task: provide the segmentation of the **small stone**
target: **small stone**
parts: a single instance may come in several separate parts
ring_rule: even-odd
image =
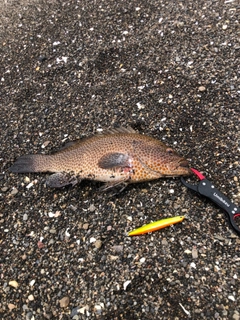
[[[13,280],[11,281],[9,281],[9,285],[15,288],[18,288],[19,285],[17,281]]]
[[[127,287],[131,282],[130,280],[129,280],[127,281],[125,281],[123,285],[124,289],[125,291]]]
[[[162,241],[162,245],[165,246],[169,245],[168,244],[167,240],[164,238]]]
[[[30,183],[25,187],[28,189],[29,189],[35,184],[32,182]]]
[[[97,314],[101,314],[102,312],[102,306],[100,305],[96,305],[95,304],[94,309]]]
[[[1,188],[1,190],[2,192],[6,192],[9,188],[8,187],[5,187]]]
[[[238,181],[238,177],[236,176],[235,175],[233,179],[236,183]]]
[[[27,221],[28,220],[28,216],[29,215],[25,214],[23,216],[23,221]]]
[[[54,217],[56,215],[52,212],[49,212],[48,215],[50,218]]]
[[[83,225],[83,229],[86,230],[88,229],[89,225],[90,224],[86,223],[84,224]]]
[[[64,308],[68,306],[70,301],[69,298],[70,297],[63,297],[60,301],[59,299],[60,307],[63,308]]]
[[[29,183],[30,182],[30,178],[26,176],[24,179],[25,184],[26,183]]]
[[[37,245],[39,249],[45,248],[43,247],[45,246],[43,242],[39,241],[38,241]]]
[[[202,92],[206,90],[207,89],[203,86],[201,86],[197,89],[201,92]]]
[[[235,297],[233,295],[229,295],[228,298],[229,300],[234,301],[235,301]]]
[[[222,27],[223,30],[226,30],[228,27],[225,23]]]
[[[24,311],[28,310],[28,306],[25,304],[23,304],[22,307],[23,311]]]
[[[194,247],[192,250],[192,256],[194,259],[198,258],[198,252],[196,248]]]
[[[8,307],[10,311],[17,307],[17,306],[11,303],[10,304],[9,302]]]
[[[118,253],[122,252],[123,250],[123,245],[114,245],[113,248],[114,251]]]
[[[31,301],[35,300],[34,299],[34,296],[32,294],[28,296],[28,300]]]
[[[100,249],[102,246],[102,241],[100,240],[96,240],[94,244],[97,249]]]
[[[47,147],[50,142],[51,141],[46,141],[42,144],[41,148],[43,148]]]
[[[48,59],[47,58],[47,57],[43,55],[41,55],[38,57],[38,61],[42,63],[43,62]],[[40,133],[39,134],[40,136]]]
[[[26,320],[35,320],[35,318],[32,312],[28,312],[26,315]]]
[[[111,261],[114,261],[118,259],[120,257],[118,256],[110,255],[109,257]]]
[[[87,305],[83,307],[78,310],[80,312],[78,313],[84,314],[88,312],[89,308],[89,306]]]
[[[29,284],[31,287],[35,284],[35,280],[33,280],[35,279],[31,280]]]
[[[78,306],[76,307],[74,307],[71,311],[71,315],[70,315],[73,319],[74,317],[75,316],[76,316],[79,312],[80,307]]]
[[[90,213],[91,212],[93,212],[97,209],[96,208],[92,203],[89,208]]]
[[[240,320],[240,316],[238,311],[236,310],[235,310],[233,315],[232,318],[234,320]]]
[[[93,237],[91,237],[89,241],[91,243],[97,242],[95,241],[97,240]]]
[[[14,187],[11,192],[11,195],[16,195],[18,193],[18,189]]]

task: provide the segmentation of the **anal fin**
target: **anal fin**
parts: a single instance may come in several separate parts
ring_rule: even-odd
[[[68,173],[60,172],[58,173],[57,173],[50,175],[46,181],[46,185],[49,187],[54,188],[60,188],[72,184],[70,185],[74,186],[79,182],[76,176],[70,174]]]

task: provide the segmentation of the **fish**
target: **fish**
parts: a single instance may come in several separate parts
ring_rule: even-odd
[[[131,183],[135,183],[154,180],[165,177],[187,176],[192,174],[187,160],[178,154],[171,148],[167,146],[161,141],[146,135],[140,134],[130,127],[125,128],[122,127],[114,129],[69,143],[64,147],[58,151],[52,154],[34,154],[24,155],[18,158],[9,169],[12,173],[25,173],[48,172],[53,173],[46,180],[46,185],[53,188],[58,188],[70,185],[74,185],[84,179],[105,182],[104,190],[123,184],[126,186]]]
[[[131,231],[128,234],[128,236],[132,236],[141,235],[146,233],[153,232],[166,227],[183,221],[184,220],[184,216],[175,216],[177,217],[173,217],[160,220],[144,225],[141,227]]]

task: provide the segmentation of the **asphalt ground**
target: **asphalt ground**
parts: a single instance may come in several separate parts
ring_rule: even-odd
[[[115,197],[99,192],[100,183],[85,181],[72,188],[50,189],[45,186],[46,174],[12,174],[7,170],[18,156],[30,153],[50,153],[72,140],[89,136],[102,130],[120,126],[131,126],[141,133],[160,139],[186,157],[192,166],[201,171],[235,203],[240,204],[239,170],[240,166],[240,107],[239,103],[240,85],[240,30],[239,26],[240,8],[237,0],[213,1],[175,1],[171,0],[127,1],[76,1],[19,1],[1,1],[0,45],[0,168],[0,244],[1,248],[0,291],[0,315],[2,319],[191,319],[240,319],[240,239],[230,228],[223,212],[211,202],[187,190],[177,178],[132,185]],[[128,231],[151,221],[183,214],[186,219],[181,223],[154,233],[132,238],[127,236]]]

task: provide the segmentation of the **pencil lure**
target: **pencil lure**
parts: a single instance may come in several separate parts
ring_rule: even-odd
[[[173,217],[160,220],[144,225],[143,226],[128,233],[129,236],[132,236],[139,235],[155,231],[166,227],[183,221],[184,217],[185,216],[175,216],[177,217]]]

